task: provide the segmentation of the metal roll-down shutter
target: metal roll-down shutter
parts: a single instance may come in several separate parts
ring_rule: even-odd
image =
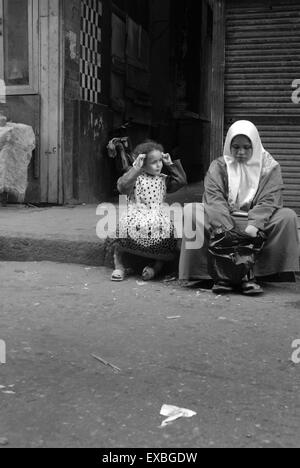
[[[226,61],[225,84],[225,129],[236,120],[245,119],[252,121],[258,126],[265,148],[281,163],[285,185],[285,205],[294,209],[300,214],[300,105],[292,101],[292,95],[295,90],[292,86],[295,80],[300,80],[300,4],[299,0],[251,0],[244,2],[230,0],[226,1]]]

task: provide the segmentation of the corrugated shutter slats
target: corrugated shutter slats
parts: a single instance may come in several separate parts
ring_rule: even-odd
[[[295,79],[300,79],[300,6],[298,1],[269,0],[241,2],[231,0],[227,2],[226,19],[226,61],[225,84],[225,123],[226,128],[233,122],[242,118],[251,120],[258,126],[265,147],[281,164],[286,188],[285,193],[286,205],[296,209],[300,215],[300,106],[292,102],[292,84]]]

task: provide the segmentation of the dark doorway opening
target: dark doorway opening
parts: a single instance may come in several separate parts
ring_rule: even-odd
[[[114,113],[114,129],[118,129],[125,123],[130,123],[125,131],[131,138],[133,146],[146,138],[153,138],[164,144],[167,151],[172,152],[174,157],[180,157],[187,173],[189,182],[199,182],[203,179],[210,162],[211,99],[212,40],[213,24],[213,15],[209,0],[182,0],[181,2],[153,0],[114,0],[112,20],[112,55],[111,100]]]

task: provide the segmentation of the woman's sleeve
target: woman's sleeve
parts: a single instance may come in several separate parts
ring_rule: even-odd
[[[185,186],[187,185],[187,178],[185,172],[181,163],[180,160],[175,160],[171,166],[165,166],[164,170],[165,169],[167,173],[167,178],[166,182],[167,190],[168,193],[173,193],[179,190]]]
[[[121,195],[130,195],[132,192],[136,183],[137,179],[141,173],[140,170],[136,169],[132,167],[131,169],[118,180],[117,186],[118,190]]]
[[[230,230],[234,228],[235,224],[231,214],[228,202],[226,198],[225,191],[225,187],[222,186],[221,175],[217,173],[218,169],[215,162],[214,162],[209,170],[205,179],[205,190],[203,200],[206,214],[207,214],[210,224],[214,229],[220,227]]]
[[[281,169],[279,164],[271,173],[266,180],[264,185],[261,190],[256,204],[249,213],[249,220],[248,224],[254,226],[260,230],[264,230],[266,226],[269,222],[271,218],[277,210],[283,207],[283,201],[282,192],[284,187],[282,178]]]

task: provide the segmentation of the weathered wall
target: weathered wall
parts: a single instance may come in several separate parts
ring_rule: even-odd
[[[78,148],[78,152],[74,152],[74,176],[73,183],[74,197],[82,202],[89,203],[95,203],[109,200],[112,190],[112,173],[111,160],[108,159],[106,148],[112,123],[112,114],[107,106],[93,104],[81,101],[78,103],[77,114],[78,130],[74,135],[74,149]]]
[[[76,113],[80,96],[80,76],[79,72],[80,50],[80,30],[81,4],[81,0],[64,0],[64,65],[65,69],[64,92],[64,150],[63,167],[64,189],[64,203],[71,202],[74,198],[73,182],[74,176],[74,159],[79,150],[74,144],[74,134],[78,132],[78,118]]]
[[[71,203],[75,201],[89,203],[94,203],[108,199],[111,193],[111,175],[110,162],[107,157],[106,149],[112,125],[112,116],[108,106],[110,102],[110,71],[111,11],[110,0],[104,0],[103,5],[103,10],[101,22],[101,41],[99,45],[101,49],[101,92],[100,103],[88,102],[82,88],[80,68],[81,51],[80,42],[80,34],[82,29],[81,18],[81,0],[65,0],[64,5],[65,62],[64,103],[64,203]]]

